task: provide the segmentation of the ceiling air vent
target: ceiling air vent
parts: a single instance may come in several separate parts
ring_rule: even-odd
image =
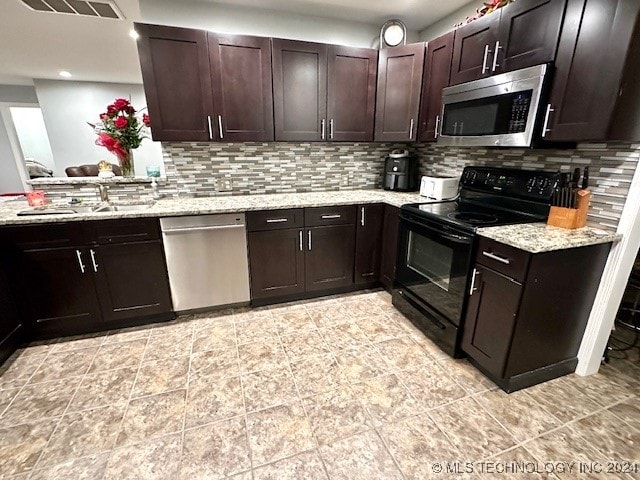
[[[29,8],[36,11],[43,12],[59,13],[115,19],[124,19],[124,16],[117,6],[114,1],[107,0],[99,1],[71,0],[20,0]]]

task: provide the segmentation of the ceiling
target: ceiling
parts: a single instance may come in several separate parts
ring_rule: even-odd
[[[115,0],[118,7],[124,15],[125,20],[103,19],[81,16],[30,11],[20,0],[2,0],[3,8],[0,23],[0,84],[17,85],[32,85],[32,78],[60,79],[58,72],[64,69],[72,73],[71,80],[128,83],[142,83],[135,41],[128,35],[134,21],[142,21],[139,0]],[[467,4],[468,0],[247,0],[173,0],[187,9],[192,1],[239,7],[279,11],[295,14],[338,19],[377,25],[390,18],[402,18],[410,29],[419,31]]]

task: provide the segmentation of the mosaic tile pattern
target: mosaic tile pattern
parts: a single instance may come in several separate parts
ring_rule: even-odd
[[[190,479],[282,480],[313,479],[422,479],[455,477],[438,471],[440,466],[467,470],[460,479],[531,478],[578,478],[574,476],[544,472],[544,462],[628,461],[640,468],[640,378],[637,357],[614,359],[595,376],[583,378],[571,375],[507,396],[466,361],[450,359],[392,307],[387,292],[371,291],[258,309],[235,309],[181,317],[167,323],[85,337],[60,340],[23,349],[0,371],[0,478],[25,480]],[[539,474],[482,474],[483,467],[509,464],[541,468]],[[636,473],[579,478],[637,478]]]

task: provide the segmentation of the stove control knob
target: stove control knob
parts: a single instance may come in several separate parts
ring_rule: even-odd
[[[392,169],[394,172],[398,171],[398,167],[396,166],[395,165]]]

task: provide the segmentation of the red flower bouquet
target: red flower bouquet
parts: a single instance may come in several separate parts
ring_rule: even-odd
[[[95,143],[106,148],[110,152],[117,156],[124,176],[133,176],[134,170],[132,155],[132,150],[138,148],[144,138],[148,138],[147,129],[150,125],[149,116],[145,113],[140,121],[136,116],[137,112],[128,99],[118,98],[112,104],[108,105],[105,113],[100,114],[100,121],[95,124],[89,123],[98,136]]]

